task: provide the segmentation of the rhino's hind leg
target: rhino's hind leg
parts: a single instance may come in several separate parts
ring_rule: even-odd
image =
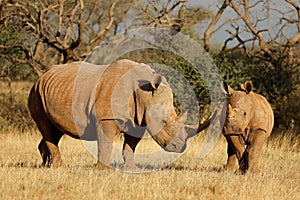
[[[58,146],[58,143],[63,134],[63,133],[56,128],[48,118],[45,112],[42,108],[41,104],[39,100],[33,99],[36,97],[33,93],[29,101],[38,102],[38,103],[34,105],[28,104],[30,105],[29,107],[32,117],[36,123],[40,132],[41,132],[43,138],[39,144],[38,146],[41,156],[43,160],[42,166],[51,167],[57,167],[64,166],[61,157]]]
[[[41,166],[46,167],[59,167],[64,166],[64,163],[62,161],[57,145],[55,145],[50,142],[43,139],[42,139],[38,146],[39,151],[42,158],[43,162]]]
[[[63,134],[55,127],[45,115],[40,115],[40,120],[36,120],[37,125],[43,137],[38,147],[40,153],[43,160],[43,162],[42,166],[51,167],[59,167],[64,166],[63,162],[62,161],[58,146],[58,143]],[[42,120],[41,117],[45,117]]]
[[[42,139],[39,144],[38,147],[40,154],[42,158],[43,162],[41,166],[46,167],[50,167],[51,161],[51,156],[50,151],[49,151],[44,139]]]
[[[43,138],[40,143],[38,147],[39,150],[42,158],[43,160],[42,166],[48,167],[52,167],[54,168],[59,167],[63,167],[65,166],[61,158],[60,151],[59,153],[58,143],[63,134],[58,131],[53,132],[49,133],[48,131],[44,131],[46,132],[42,132]],[[51,129],[49,130],[53,130],[55,129]]]

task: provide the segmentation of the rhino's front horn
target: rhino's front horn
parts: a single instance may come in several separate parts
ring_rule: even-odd
[[[229,103],[228,105],[228,118],[234,117],[234,111],[231,105]]]
[[[188,126],[190,125],[185,125],[185,127],[184,127],[187,134],[187,139],[194,136],[198,134],[209,126],[211,122],[216,116],[217,112],[213,112],[215,113],[208,119],[203,123],[199,123],[199,125],[194,125]]]

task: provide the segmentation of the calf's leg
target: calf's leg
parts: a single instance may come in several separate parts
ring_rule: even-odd
[[[232,144],[230,144],[230,140],[229,142],[227,138],[226,137],[227,141],[227,153],[228,157],[227,162],[225,168],[227,171],[231,171],[235,170],[236,163],[237,159],[236,155],[235,150],[232,146]]]
[[[226,166],[227,171],[228,170],[233,170],[236,160],[236,157],[238,161],[240,166],[243,162],[243,157],[245,150],[245,149],[244,145],[240,143],[239,136],[237,135],[227,135],[225,136],[228,143],[228,151],[227,149],[228,158]]]
[[[262,130],[256,130],[250,137],[250,143],[247,147],[246,151],[248,154],[248,167],[249,165],[248,171],[253,172],[257,172],[258,170],[259,163],[261,154],[261,152],[263,145],[265,142],[267,138],[266,132]]]

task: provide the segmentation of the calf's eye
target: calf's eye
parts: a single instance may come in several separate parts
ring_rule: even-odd
[[[246,112],[244,112],[244,116],[246,116]]]

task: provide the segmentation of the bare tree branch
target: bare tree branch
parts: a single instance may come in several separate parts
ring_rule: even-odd
[[[94,46],[95,42],[96,43],[103,38],[108,31],[109,31],[113,24],[114,18],[114,10],[117,4],[118,0],[115,0],[111,6],[109,12],[109,20],[107,24],[103,30],[99,31],[95,38],[94,38],[90,41],[89,46]]]
[[[264,1],[262,0],[255,1],[250,5],[249,0],[224,0],[222,5],[204,33],[204,42],[205,48],[208,52],[210,49],[210,39],[212,35],[229,25],[233,27],[234,31],[227,29],[228,37],[224,39],[222,50],[225,51],[233,51],[241,48],[248,54],[252,54],[261,58],[269,62],[276,67],[282,67],[285,65],[289,65],[296,61],[295,51],[295,47],[300,41],[300,7],[294,0],[285,0],[286,5],[286,9],[273,8],[271,4],[271,0]],[[261,24],[265,24],[270,18],[270,11],[275,11],[279,16],[277,24],[272,29],[268,28],[262,28]],[[239,18],[234,17],[224,20],[219,27],[215,28],[216,24],[220,22],[224,12],[229,6],[238,17]],[[291,27],[291,25],[297,25],[297,30],[294,35],[286,34]],[[261,10],[264,17],[258,17],[256,13],[259,6],[262,6]],[[232,26],[235,22],[236,26]],[[248,51],[250,47],[252,50]],[[251,43],[252,41],[252,45],[248,45]],[[291,7],[294,9],[289,9]]]
[[[213,33],[213,29],[216,25],[220,19],[226,9],[230,4],[232,0],[225,0],[223,4],[207,28],[204,34],[204,49],[207,51],[211,50],[210,49],[210,39]]]
[[[128,1],[120,0],[114,0],[114,2],[104,2],[100,5],[96,3],[82,0],[68,1],[64,0],[52,1],[47,1],[39,0],[35,1],[27,0],[4,0],[0,5],[0,22],[3,18],[3,23],[9,24],[12,28],[16,22],[22,25],[16,28],[22,30],[28,35],[19,49],[29,61],[27,62],[37,73],[41,73],[37,69],[44,69],[51,65],[59,63],[65,63],[83,59],[91,50],[95,46],[104,39],[107,33],[113,30],[116,34],[116,28],[113,29],[113,26],[117,27],[114,13],[117,8],[117,2],[122,1],[122,5],[126,5],[126,9],[130,10],[130,5],[134,0]],[[14,58],[9,59],[15,62],[20,61],[23,65],[25,60]],[[127,11],[123,10],[118,17],[120,19]],[[119,10],[123,9],[121,4]],[[2,46],[0,49],[7,48]],[[18,48],[16,46],[12,48]]]
[[[148,26],[157,27],[169,28],[176,31],[180,32],[184,24],[184,13],[186,6],[187,0],[176,0],[174,3],[172,0],[168,0],[165,4],[163,1],[159,1],[160,4],[157,4],[162,8],[158,8],[154,1],[152,1],[148,0],[148,4],[145,7],[144,13],[146,13],[141,17],[135,18],[134,22],[135,21],[138,22],[142,21],[146,21],[144,25]]]
[[[249,19],[248,4],[248,0],[244,0],[245,6],[245,13],[243,14],[236,4],[233,2],[231,2],[231,5],[234,10],[241,18],[252,33],[254,35],[259,38],[259,46],[261,50],[265,53],[273,60],[275,60],[273,54],[267,46],[266,43],[265,39],[263,35],[260,31],[256,29]]]

